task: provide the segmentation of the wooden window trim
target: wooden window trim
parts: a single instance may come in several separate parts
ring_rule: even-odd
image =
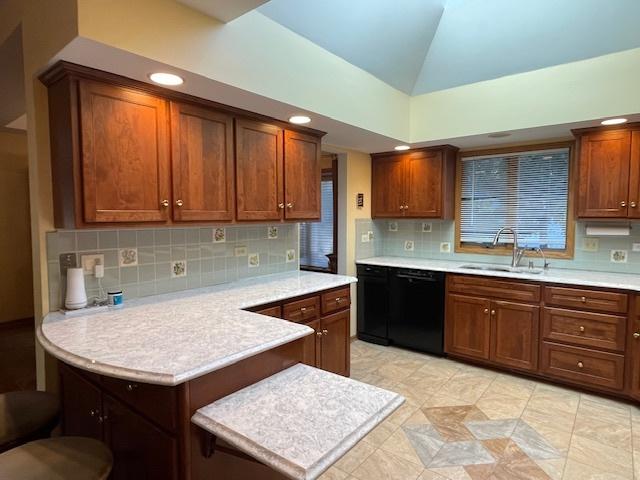
[[[573,259],[575,247],[575,201],[576,157],[575,140],[568,141],[522,145],[507,147],[497,147],[478,150],[460,152],[457,157],[456,166],[455,193],[455,228],[454,249],[455,253],[463,253],[507,256],[512,254],[512,247],[501,247],[489,248],[479,245],[473,245],[463,244],[460,239],[461,199],[462,163],[464,158],[487,155],[500,155],[512,153],[519,153],[528,151],[565,148],[569,148],[568,196],[567,211],[567,227],[566,248],[562,250],[543,250],[546,258],[567,259]],[[525,256],[538,257],[538,253],[530,252],[525,252]]]

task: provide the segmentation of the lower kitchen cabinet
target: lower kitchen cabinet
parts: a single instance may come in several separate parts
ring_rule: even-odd
[[[446,352],[487,360],[490,354],[490,300],[461,295],[451,294],[447,296],[445,331]]]
[[[628,343],[629,347],[629,358],[627,364],[629,366],[630,374],[629,389],[630,396],[637,400],[640,400],[640,295],[634,298],[634,303],[632,319],[629,324],[629,335],[630,339]]]
[[[103,436],[102,429],[102,392],[90,382],[61,363],[60,368],[60,378],[63,432],[67,435],[88,437],[101,440]]]
[[[308,336],[304,338],[304,345],[303,362],[307,365],[319,367],[322,362],[321,356],[322,344],[322,337],[321,320],[313,320],[304,324],[314,329],[314,334]]]
[[[349,334],[350,326],[350,312],[347,310],[321,318],[321,329],[322,335],[321,339],[320,365],[315,365],[320,368],[340,375],[349,376],[350,350],[350,338]]]
[[[538,364],[538,335],[539,329],[540,307],[536,306],[494,300],[491,304],[491,340],[490,359],[499,364],[523,370],[536,371]]]
[[[111,479],[133,479],[151,478],[161,480],[168,480],[178,478],[177,465],[177,441],[156,427],[140,415],[135,413],[123,404],[106,394],[103,399],[104,423],[104,441],[111,449],[115,459]],[[153,449],[148,447],[153,444]]]

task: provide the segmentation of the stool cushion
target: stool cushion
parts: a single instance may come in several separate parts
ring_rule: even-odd
[[[48,435],[57,422],[60,407],[58,397],[49,393],[38,391],[19,391],[0,394],[0,451],[5,449],[2,447],[18,442],[22,439],[26,441],[33,440],[32,436],[44,430],[44,435]]]
[[[112,455],[110,451],[102,442],[90,438],[78,437],[57,437],[33,441],[0,454],[0,479],[8,480],[102,480],[107,478],[112,468]]]

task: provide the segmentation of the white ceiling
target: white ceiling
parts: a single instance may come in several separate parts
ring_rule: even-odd
[[[415,95],[594,57],[640,46],[640,0],[326,0],[272,0],[258,8],[259,12],[402,91]]]

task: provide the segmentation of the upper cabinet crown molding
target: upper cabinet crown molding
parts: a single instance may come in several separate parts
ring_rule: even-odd
[[[123,226],[162,225],[180,222],[205,222],[315,220],[320,218],[320,161],[322,132],[304,127],[297,128],[283,122],[114,75],[62,62],[40,77],[48,85],[55,224],[56,228],[78,228],[114,225]]]
[[[640,218],[640,124],[634,123],[623,127],[607,128],[593,128],[574,130],[574,134],[577,136],[579,181],[578,186],[578,218],[598,218],[619,219]]]
[[[458,149],[450,145],[430,147],[399,152],[388,152],[372,154],[372,218],[425,218],[448,219],[453,217],[454,207],[455,168]]]

